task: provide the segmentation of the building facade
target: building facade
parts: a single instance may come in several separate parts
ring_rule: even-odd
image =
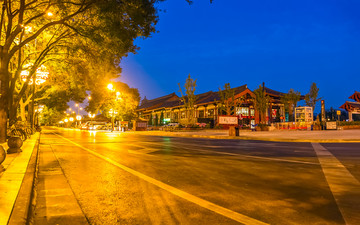
[[[345,109],[348,113],[349,117],[349,121],[360,121],[360,92],[355,91],[355,93],[348,98],[353,100],[355,101],[347,101],[339,108]]]
[[[152,120],[151,124],[160,124],[160,118],[163,118],[164,123],[173,123],[188,124],[189,115],[195,116],[195,122],[209,124],[213,126],[218,124],[218,116],[227,114],[223,110],[221,96],[220,92],[209,91],[209,92],[196,95],[196,98],[192,115],[189,111],[184,105],[181,98],[174,93],[151,100],[143,99],[137,110],[139,117],[149,120]],[[239,117],[240,123],[245,125],[256,124],[260,122],[259,114],[254,105],[255,94],[245,85],[232,89],[234,96],[234,100],[239,103],[233,109],[234,113],[232,114]],[[266,123],[285,122],[285,113],[284,104],[281,103],[281,97],[285,94],[265,87],[263,87],[264,92],[270,97],[269,106],[266,112]],[[153,120],[158,120],[157,123]]]

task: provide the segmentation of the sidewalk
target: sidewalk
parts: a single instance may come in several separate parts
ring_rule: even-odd
[[[5,161],[2,164],[5,170],[0,173],[0,224],[25,224],[27,217],[30,204],[33,183],[35,171],[37,152],[37,145],[39,137],[39,133],[36,133],[29,139],[23,143],[22,149],[22,153],[7,154]],[[6,151],[9,147],[4,142],[3,146]]]
[[[360,130],[334,130],[312,131],[253,131],[240,131],[240,136],[229,136],[229,130],[200,130],[198,131],[176,131],[172,132],[168,131],[138,131],[133,133],[145,135],[170,136],[188,137],[197,138],[227,139],[250,140],[272,141],[285,142],[306,142],[335,143],[360,142]]]

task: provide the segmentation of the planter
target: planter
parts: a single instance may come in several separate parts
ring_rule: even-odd
[[[1,144],[0,147],[0,164],[4,161],[6,157],[6,153],[4,148]]]
[[[7,151],[8,154],[21,152],[21,149],[20,149],[23,144],[23,142],[21,138],[17,136],[13,136],[8,139],[8,143],[9,149]]]

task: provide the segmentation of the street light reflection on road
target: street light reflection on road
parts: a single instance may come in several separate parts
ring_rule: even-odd
[[[118,140],[116,138],[121,136],[121,133],[113,132],[106,132],[105,135],[110,138],[113,138],[109,140]]]
[[[90,137],[91,136],[93,136],[95,138],[96,136],[97,131],[91,130],[89,130]],[[94,138],[93,142],[96,142],[96,138],[95,140]]]

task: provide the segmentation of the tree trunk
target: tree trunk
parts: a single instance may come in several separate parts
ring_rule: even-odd
[[[21,99],[19,103],[20,109],[20,113],[21,119],[22,121],[26,121],[26,108],[27,104]]]
[[[3,58],[1,58],[0,65],[0,83],[1,81],[0,90],[0,143],[2,143],[6,142],[7,126],[8,113],[8,109],[9,89],[9,75],[8,73],[6,60]]]

